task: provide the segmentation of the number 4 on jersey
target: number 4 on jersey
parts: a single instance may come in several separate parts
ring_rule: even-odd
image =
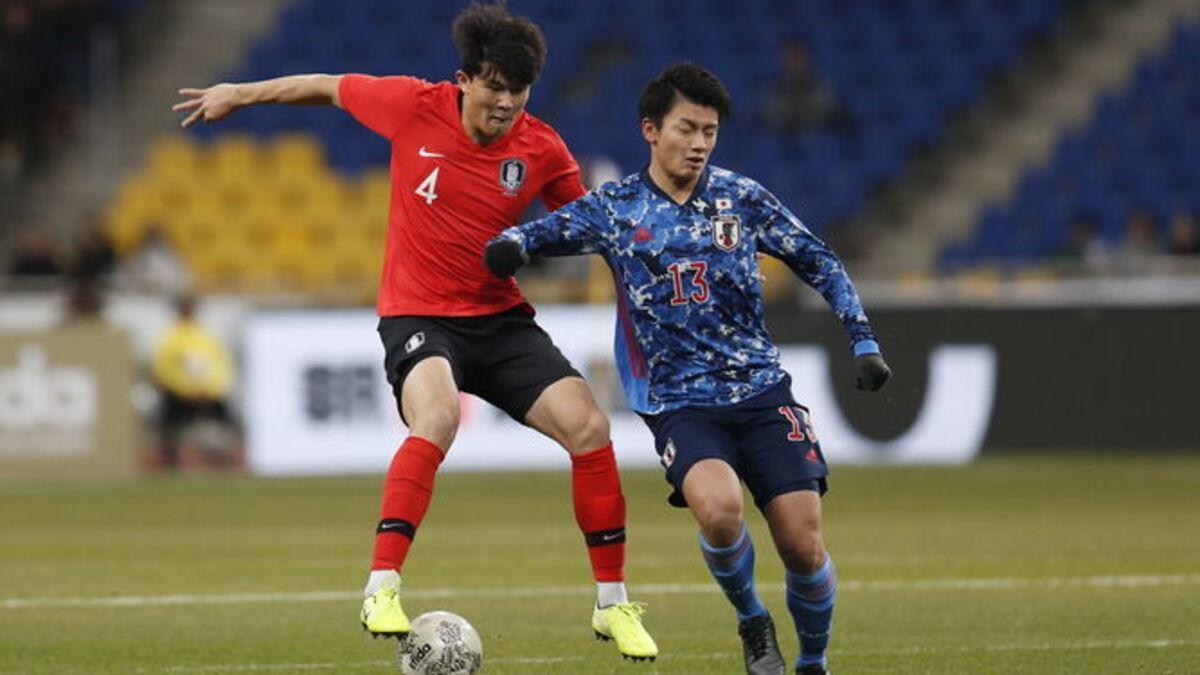
[[[431,173],[424,179],[416,189],[415,193],[420,196],[425,198],[427,205],[431,205],[433,201],[437,199],[436,188],[440,167],[435,167]]]

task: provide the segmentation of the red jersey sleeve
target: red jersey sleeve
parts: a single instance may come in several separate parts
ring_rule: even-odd
[[[392,139],[405,124],[414,111],[418,92],[429,84],[420,79],[406,76],[377,77],[358,74],[348,74],[341,78],[338,92],[341,106],[355,117],[360,123],[382,136]]]
[[[548,210],[553,211],[583,196],[586,192],[582,184],[580,167],[560,137],[554,134],[554,152],[545,186],[542,191],[541,197]]]

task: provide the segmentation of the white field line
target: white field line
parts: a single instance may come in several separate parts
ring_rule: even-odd
[[[1101,641],[1097,640],[1070,642],[987,645],[982,646],[918,647],[879,650],[831,649],[831,656],[836,657],[843,654],[885,656],[897,656],[946,653],[1045,652],[1062,652],[1086,650],[1163,649],[1178,647],[1200,647],[1200,640],[1181,640],[1160,639],[1156,640]],[[137,673],[209,673],[299,671],[339,671],[392,666],[395,662],[384,660],[372,661],[307,663],[233,664],[195,666],[169,666],[158,669],[140,668]],[[543,665],[586,661],[586,656],[566,657],[506,657],[485,659],[489,664],[520,664]],[[708,653],[664,655],[659,658],[666,662],[736,659],[741,655],[734,652],[712,652]]]
[[[961,578],[861,581],[847,580],[839,582],[838,592],[883,591],[1046,589],[1067,588],[1134,588],[1200,585],[1200,574],[1171,574],[1167,575],[1144,575],[1065,577]],[[213,605],[280,603],[339,602],[362,598],[358,591],[312,591],[308,592],[90,597],[33,597],[0,599],[0,609],[9,610],[40,608],[125,607]],[[477,598],[493,597],[508,598],[590,595],[596,592],[592,586],[569,586],[547,587],[528,586],[524,587],[446,588],[404,590],[404,597],[416,599]],[[689,595],[719,592],[715,583],[631,585],[632,595]],[[779,582],[759,585],[765,591],[779,591],[784,587]]]
[[[329,670],[374,668],[395,665],[394,661],[380,660],[338,663],[334,662],[302,663],[246,664],[229,664],[194,666],[177,665],[158,668],[139,668],[136,672],[143,673],[263,672],[295,670]],[[484,658],[487,664],[518,664],[541,665],[588,661],[590,657],[578,656],[565,657],[510,657]],[[671,661],[704,661],[740,657],[740,653],[730,652],[713,652],[709,653],[671,655],[663,659]]]
[[[1020,643],[976,646],[912,647],[894,649],[872,650],[848,649],[844,650],[832,649],[831,654],[836,655],[840,653],[859,655],[897,656],[910,655],[949,653],[1010,652],[1047,652],[1116,649],[1162,649],[1178,647],[1200,647],[1200,639],[1156,639],[1154,640],[1120,640],[1112,641],[1096,640],[1050,643]]]

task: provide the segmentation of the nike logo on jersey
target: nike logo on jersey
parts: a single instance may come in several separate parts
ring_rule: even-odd
[[[425,158],[434,158],[445,157],[444,154],[427,151],[423,145],[418,151],[418,156]]]

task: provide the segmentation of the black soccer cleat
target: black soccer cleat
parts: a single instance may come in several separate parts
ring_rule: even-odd
[[[795,675],[829,675],[829,671],[825,667],[818,664],[810,664],[810,665],[799,667],[795,671]]]
[[[742,642],[747,675],[786,675],[787,667],[778,646],[774,624],[769,613],[739,621],[738,632]]]

